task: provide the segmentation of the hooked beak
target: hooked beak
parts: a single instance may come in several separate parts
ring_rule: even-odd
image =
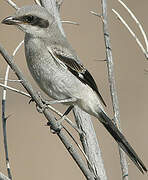
[[[8,16],[10,17],[5,17],[7,18],[3,19],[1,23],[3,24],[10,25],[17,25],[22,23],[22,21],[21,21],[17,18],[12,16]]]

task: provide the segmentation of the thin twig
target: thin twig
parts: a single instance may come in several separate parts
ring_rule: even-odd
[[[19,82],[20,84],[21,80],[17,80],[9,79],[5,80],[4,78],[0,78],[0,80],[10,82]]]
[[[8,64],[6,71],[4,81],[4,85],[7,86],[8,81],[8,77],[10,68]],[[22,45],[24,41],[21,41],[15,49],[13,53],[13,58],[15,56],[17,52],[20,48]],[[3,100],[6,100],[6,90],[4,90],[3,93]]]
[[[5,107],[6,101],[2,99],[2,119],[3,131],[4,145],[5,152],[6,162],[6,166],[9,179],[12,179],[11,170],[9,160],[8,150],[7,137],[7,132],[6,125],[7,119],[5,115]]]
[[[26,96],[30,98],[31,96],[28,94],[24,92],[9,86],[5,85],[1,83],[0,82],[0,87],[4,87],[2,88],[7,89],[20,94]]]
[[[6,160],[6,164],[8,175],[9,178],[12,179],[11,170],[9,160],[8,150],[7,137],[6,121],[7,119],[5,115],[6,103],[6,88],[3,90],[2,101],[2,118],[3,130],[4,144],[5,154]],[[10,68],[8,64],[6,71],[4,81],[4,86],[6,87],[8,82],[8,77]],[[13,54],[13,58],[17,52],[23,43],[24,42],[21,42],[14,51]],[[18,92],[21,93],[21,92],[22,91]]]
[[[133,19],[137,24],[141,32],[145,42],[146,48],[146,52],[148,52],[148,40],[145,32],[144,29],[141,24],[138,20],[134,14],[130,9],[131,8],[126,7],[128,6],[123,2],[124,1],[118,0],[121,5],[125,8]]]
[[[114,120],[121,132],[120,121],[119,105],[118,101],[117,92],[115,83],[114,66],[112,52],[111,48],[110,37],[108,28],[107,15],[107,0],[102,0],[102,5],[103,25],[104,38],[106,49],[106,55],[108,71],[108,76],[110,88],[110,90],[113,106],[114,116]],[[122,179],[124,180],[128,180],[128,165],[127,163],[125,154],[119,146],[120,161],[122,173]]]
[[[93,11],[90,11],[91,14],[97,16],[97,17],[101,17],[103,16]]]
[[[11,0],[4,0],[15,9],[18,10],[19,9],[17,5]]]
[[[148,53],[147,52],[140,41],[137,37],[136,35],[129,26],[119,13],[114,9],[111,10],[116,14],[116,15],[118,18],[127,29],[134,38],[136,41],[138,45],[141,49],[147,59],[148,59]]]
[[[15,49],[13,53],[13,57],[14,57],[22,45],[23,45],[24,41],[25,40],[22,40]]]
[[[79,25],[79,23],[71,21],[62,20],[61,22],[64,23],[68,24]]]
[[[34,0],[37,5],[41,6],[41,4],[39,0]]]

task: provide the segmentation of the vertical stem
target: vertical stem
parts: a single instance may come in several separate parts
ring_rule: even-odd
[[[88,163],[88,166],[90,170],[95,176],[95,180],[107,180],[107,178],[104,166],[103,161],[101,154],[101,151],[99,145],[91,119],[90,115],[84,112],[77,107],[74,108],[74,113],[75,119],[79,129],[82,130],[83,134],[80,135],[80,139],[83,146],[83,148],[91,164]]]
[[[118,103],[117,92],[115,83],[114,66],[112,53],[111,48],[110,38],[109,34],[107,18],[107,0],[102,0],[102,7],[103,25],[104,38],[106,49],[106,56],[108,71],[108,75],[110,90],[112,100],[114,115],[114,120],[117,125],[117,126],[121,132],[120,121],[119,105]],[[125,154],[119,146],[120,161],[122,173],[122,179],[124,180],[128,180],[128,167],[126,159]]]
[[[5,115],[6,105],[6,97],[7,93],[5,88],[3,89],[2,102],[2,122],[3,128],[4,144],[5,154],[6,160],[6,164],[8,175],[9,178],[12,179],[11,170],[9,160],[8,150],[7,137],[7,133],[6,129],[7,131],[6,127],[7,129],[6,125],[7,125],[6,123],[7,119]],[[7,86],[9,73],[10,67],[8,64],[6,71],[4,81],[4,85]],[[23,43],[23,40],[16,48],[13,53],[13,58]]]
[[[6,102],[3,98],[2,101],[2,118],[3,132],[4,144],[5,154],[6,160],[6,164],[8,175],[8,177],[12,180],[12,177],[9,163],[8,148],[7,141],[7,137],[6,124],[7,118],[5,116],[5,104]]]

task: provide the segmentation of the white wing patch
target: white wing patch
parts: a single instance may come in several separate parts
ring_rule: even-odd
[[[64,64],[66,63],[64,63],[55,56],[54,53],[50,47],[47,47],[48,50],[50,54],[55,60],[56,62],[64,68],[67,69],[67,66]]]

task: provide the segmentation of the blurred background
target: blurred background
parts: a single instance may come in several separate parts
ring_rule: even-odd
[[[45,126],[46,122],[45,118],[37,112],[34,103],[28,104],[29,99],[13,92],[7,90],[7,96],[6,113],[9,118],[7,122],[8,140],[10,163],[14,180],[34,179],[38,180],[45,179],[85,179],[77,166],[65,149],[57,137],[50,132],[49,127]],[[144,70],[148,70],[148,63],[134,40],[129,33],[112,12],[112,8],[116,8],[127,21],[137,34],[142,43],[143,39],[137,27],[128,14],[117,1],[111,0],[108,3],[108,14],[109,26],[114,62],[115,67],[116,83],[120,108],[121,123],[123,131],[125,135],[145,164],[148,168],[148,140],[147,142],[148,132],[147,128],[148,124],[148,73]],[[79,26],[64,24],[64,29],[69,40],[75,50],[83,63],[87,67],[94,77],[97,83],[101,93],[107,104],[106,110],[110,117],[113,117],[108,79],[106,62],[97,61],[105,59],[105,50],[101,19],[90,14],[91,10],[101,14],[101,2],[96,0],[83,0],[79,1],[69,0],[64,0],[61,10],[61,14],[62,20],[69,20],[79,22]],[[95,128],[101,149],[105,167],[107,173],[108,179],[112,180],[121,179],[121,174],[119,162],[119,155],[117,145],[114,141],[98,121],[92,117]],[[0,43],[12,54],[15,48],[24,37],[24,34],[14,27],[0,24]],[[147,0],[140,1],[136,0],[124,1],[138,17],[146,32],[148,32],[147,13],[148,4]],[[24,49],[22,46],[15,59],[16,62],[24,73],[26,78],[31,82],[34,88],[38,90],[36,83],[33,80],[27,68],[24,53]],[[127,158],[129,165],[129,178],[136,180],[147,180],[147,175],[143,176],[131,161]],[[0,21],[6,17],[13,14],[16,11],[11,7],[4,0],[0,2]],[[0,162],[1,166],[0,171],[6,174],[5,162],[3,146],[2,126],[0,126],[0,151],[1,157]],[[0,55],[0,78],[4,78],[5,71],[7,65]],[[33,4],[33,0],[15,0],[14,2],[20,7],[24,5]],[[24,90],[18,82],[9,82],[9,86]],[[55,107],[62,112],[66,111],[63,105],[55,105]],[[12,70],[9,75],[9,79],[17,79]],[[0,89],[0,100],[2,97],[2,89]],[[73,121],[72,112],[69,116]]]

